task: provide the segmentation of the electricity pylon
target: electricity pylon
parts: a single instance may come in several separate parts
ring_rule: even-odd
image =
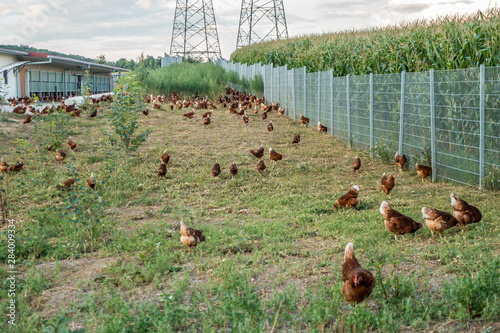
[[[241,10],[236,48],[238,49],[245,46],[273,39],[279,39],[288,38],[288,33],[283,0],[242,0]]]
[[[201,61],[214,61],[221,58],[221,53],[215,17],[212,0],[177,0],[173,27],[170,51],[170,56],[175,56],[179,55],[187,59],[189,58]]]

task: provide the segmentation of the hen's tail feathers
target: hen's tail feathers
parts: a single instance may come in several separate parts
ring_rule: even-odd
[[[384,214],[385,211],[391,208],[387,202],[385,201],[383,201],[380,206],[379,210],[381,214]]]
[[[458,198],[454,193],[451,193],[450,195],[451,201],[451,205],[454,206],[459,199]]]
[[[430,209],[426,207],[423,207],[421,210],[423,218],[425,219],[429,218]]]
[[[352,243],[348,243],[345,249],[345,253],[344,260],[347,258],[354,258],[354,256],[353,243],[351,242]]]

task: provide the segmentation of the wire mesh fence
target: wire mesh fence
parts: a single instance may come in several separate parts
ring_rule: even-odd
[[[251,66],[220,60],[219,65],[249,79],[261,74],[264,82],[264,96],[268,102],[277,102],[284,107],[288,116],[297,120],[302,114],[310,119],[310,126],[316,127],[318,122],[327,127],[329,133],[357,150],[370,151],[372,157],[392,157],[396,152],[405,153],[410,168],[419,163],[433,167],[433,180],[440,179],[483,188],[486,180],[500,164],[500,67],[488,67],[424,72],[334,77],[332,71],[307,73],[305,68],[296,68],[288,70],[286,66],[278,67],[256,64]]]

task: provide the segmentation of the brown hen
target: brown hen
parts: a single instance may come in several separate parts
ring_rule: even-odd
[[[353,306],[358,303],[362,303],[371,294],[376,282],[374,275],[369,271],[363,268],[356,259],[353,249],[353,242],[346,245],[344,259],[342,270],[342,276],[344,283],[342,288],[342,292],[346,301],[353,305]]]
[[[458,198],[453,192],[450,195],[451,200],[451,204],[454,210],[453,215],[458,221],[460,226],[466,226],[469,224],[478,222],[482,219],[482,215],[479,209]]]
[[[383,201],[381,204],[379,211],[383,216],[385,221],[384,222],[386,229],[391,232],[395,234],[395,238],[397,241],[397,235],[403,235],[407,233],[413,233],[422,227],[422,224],[414,221],[413,219],[398,212],[391,208],[387,202]]]
[[[438,232],[440,237],[442,238],[442,232],[447,229],[459,224],[458,220],[449,213],[441,211],[436,209],[431,209],[424,206],[421,210],[423,217],[426,221],[426,225],[431,231],[432,236],[434,239],[434,231]]]
[[[188,251],[190,255],[190,249],[191,247],[195,247],[202,242],[205,241],[205,237],[201,231],[188,227],[184,224],[182,220],[180,222],[180,231],[181,235],[180,240],[182,244],[188,247]]]
[[[335,203],[333,208],[334,210],[339,208],[342,207],[350,208],[355,207],[359,204],[360,200],[358,197],[359,190],[359,186],[355,185],[351,185],[351,187],[349,191],[345,194],[340,197]]]

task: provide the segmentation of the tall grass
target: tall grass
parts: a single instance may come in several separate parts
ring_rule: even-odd
[[[190,96],[194,94],[207,95],[215,99],[221,92],[227,81],[227,76],[225,70],[213,63],[207,63],[203,64],[195,63],[183,62],[151,71],[146,79],[146,85],[149,91],[155,94],[168,94],[175,92],[185,96]]]
[[[289,68],[299,68],[305,66],[309,72],[333,70],[335,76],[356,75],[372,73],[379,74],[396,73],[404,70],[408,72],[421,71],[431,69],[452,69],[476,67],[483,63],[487,66],[495,66],[500,64],[500,9],[494,8],[483,13],[479,12],[473,15],[465,15],[445,16],[429,21],[420,20],[393,26],[365,30],[305,36],[284,40],[256,44],[239,49],[231,55],[231,61],[250,64],[259,63],[280,66],[287,64]]]

